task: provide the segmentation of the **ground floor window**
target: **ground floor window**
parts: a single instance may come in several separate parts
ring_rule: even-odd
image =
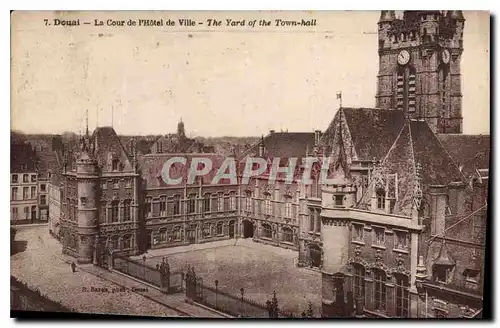
[[[132,248],[132,244],[131,241],[132,237],[129,235],[127,235],[123,237],[123,249],[128,249]]]
[[[223,224],[222,222],[218,222],[217,225],[216,231],[217,235],[222,235],[223,233]]]
[[[374,301],[375,310],[386,312],[386,274],[384,270],[374,269],[374,297],[375,303]]]
[[[401,317],[407,318],[409,311],[409,281],[408,276],[404,275],[396,275],[396,316]]]
[[[311,267],[320,268],[321,266],[322,252],[321,248],[317,245],[313,244],[309,246],[309,264]]]
[[[365,274],[366,272],[364,266],[354,263],[353,266],[353,284],[354,296],[357,297],[364,297],[365,295]]]
[[[267,238],[272,238],[272,230],[270,225],[268,224],[262,224],[262,237]]]
[[[284,242],[288,242],[292,243],[293,241],[293,237],[294,235],[293,230],[287,227],[284,227],[282,230],[282,237]]]

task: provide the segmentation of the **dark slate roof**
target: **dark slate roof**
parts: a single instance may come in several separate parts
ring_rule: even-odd
[[[421,189],[425,192],[430,185],[447,185],[452,182],[461,182],[465,183],[466,179],[445,149],[441,144],[426,122],[422,121],[408,121],[403,127],[397,137],[381,164],[381,169],[384,174],[392,174],[397,173],[397,185],[398,199],[394,207],[394,214],[411,215],[412,205],[415,187],[417,183],[417,166],[420,166]],[[363,209],[369,209],[371,195],[367,191],[363,196],[357,207]],[[376,183],[371,181],[370,184]]]
[[[305,157],[307,152],[312,152],[314,147],[314,133],[310,132],[273,132],[264,138],[264,144],[267,157],[282,157],[286,158],[293,157]]]
[[[113,156],[117,156],[122,166],[123,164],[123,171],[133,171],[131,162],[131,158],[123,146],[120,139],[112,127],[98,127],[93,133],[92,138],[96,146],[96,153],[94,154],[100,167],[105,171],[112,171],[112,162]]]
[[[438,134],[437,137],[459,167],[463,167],[462,171],[466,176],[470,176],[475,173],[476,169],[488,169],[490,166],[490,150],[491,146],[490,135],[476,135],[454,134]]]
[[[341,115],[344,115],[349,129],[355,151],[359,160],[380,160],[385,156],[397,137],[405,121],[403,112],[399,110],[389,110],[374,108],[340,108]]]
[[[31,144],[27,143],[22,143],[18,144],[11,144],[11,173],[17,173],[36,172],[37,169],[36,164],[37,160],[35,151],[32,148]]]
[[[48,172],[54,173],[59,171],[60,167],[58,161],[56,152],[51,150],[50,147],[47,149],[43,149],[40,151],[36,152],[37,157],[38,169],[39,178],[48,178]]]
[[[465,182],[465,176],[460,172],[458,167],[426,122],[420,121],[411,121],[410,124],[414,156],[416,162],[421,164],[423,172],[423,183],[426,185],[446,185],[452,182]]]
[[[159,154],[150,154],[139,157],[139,164],[140,172],[146,188],[150,188],[169,187],[162,179],[162,170],[164,165],[167,160],[173,157],[183,157],[187,159],[186,165],[179,163],[174,163],[171,168],[170,174],[171,178],[176,178],[183,177],[180,186],[185,185],[187,181],[189,169],[192,159],[195,157],[209,158],[212,162],[212,170],[207,175],[203,176],[203,184],[210,184],[218,169],[226,157],[215,154],[209,154],[205,153],[201,154],[192,153],[186,154],[172,154],[163,153]],[[231,182],[227,179],[222,179],[219,184],[228,184]]]

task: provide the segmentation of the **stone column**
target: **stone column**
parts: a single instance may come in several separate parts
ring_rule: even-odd
[[[374,291],[374,283],[370,273],[370,277],[365,277],[365,305],[366,309],[371,310],[375,309],[374,308],[374,301],[373,297]]]
[[[386,284],[386,312],[389,317],[394,317],[396,316],[396,312],[395,285],[392,280],[394,279],[391,277]]]

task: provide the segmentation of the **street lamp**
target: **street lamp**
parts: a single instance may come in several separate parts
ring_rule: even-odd
[[[216,293],[215,297],[216,295],[215,302],[215,306],[217,309],[218,305],[217,307],[218,299],[218,282],[219,284],[218,280],[215,280]]]
[[[240,292],[242,301],[243,301],[244,295],[244,291],[245,291],[243,287],[241,289],[240,287]]]
[[[144,280],[146,280],[146,257],[144,254],[142,258],[143,259],[144,275]]]

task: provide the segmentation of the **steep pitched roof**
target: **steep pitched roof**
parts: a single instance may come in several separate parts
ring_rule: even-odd
[[[470,176],[475,173],[476,169],[488,169],[490,166],[490,152],[491,146],[490,135],[476,135],[454,134],[438,134],[437,137],[459,167],[462,167],[462,171],[466,176]]]
[[[116,133],[112,127],[98,127],[93,133],[92,138],[96,146],[94,154],[100,167],[105,171],[112,171],[112,160],[115,158],[119,160],[122,166],[122,171],[134,171],[131,162],[131,158],[125,149]]]
[[[209,173],[203,176],[202,184],[210,184],[224,160],[224,157],[216,154],[209,154],[205,153],[199,154],[192,153],[186,154],[172,154],[163,153],[159,154],[150,154],[139,157],[139,166],[142,178],[146,185],[146,188],[153,188],[166,187],[168,186],[162,178],[162,172],[165,162],[172,157],[181,157],[186,158],[186,165],[179,163],[174,163],[170,170],[170,176],[172,179],[181,177],[182,179],[180,186],[186,185],[191,161],[196,157],[209,159],[212,163],[212,168]],[[228,184],[231,182],[227,179],[222,179],[219,184]],[[199,183],[195,181],[195,184]]]
[[[265,150],[264,156],[270,158],[278,157],[283,158],[297,157],[298,158],[305,157],[307,152],[312,152],[314,147],[314,133],[310,132],[272,132],[261,140],[262,141],[256,143],[249,149],[244,152],[239,158],[243,158],[249,155],[256,156],[258,153],[259,145],[263,142]]]
[[[447,185],[452,182],[465,182],[465,178],[425,121],[409,121],[401,129],[398,136],[380,165],[380,168],[373,173],[368,190],[363,196],[357,207],[368,210],[371,196],[368,191],[377,183],[379,178],[386,179],[391,183],[397,183],[397,186],[390,187],[389,192],[397,192],[396,201],[393,212],[402,215],[410,215],[417,183],[423,192],[431,185]],[[393,175],[396,174],[397,180]]]
[[[36,172],[37,169],[36,164],[37,160],[35,151],[32,148],[31,144],[27,143],[21,143],[17,144],[11,144],[11,173],[19,173]]]
[[[398,135],[405,122],[403,112],[399,110],[388,110],[376,108],[340,108],[327,129],[323,134],[321,142],[324,152],[329,155],[336,146],[336,136],[342,128],[343,138],[350,144],[348,149],[353,148],[349,151],[353,154],[353,159],[363,161],[380,160],[384,157]],[[342,124],[338,123],[342,120]]]

